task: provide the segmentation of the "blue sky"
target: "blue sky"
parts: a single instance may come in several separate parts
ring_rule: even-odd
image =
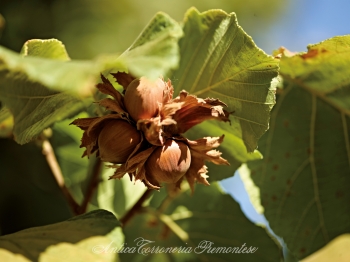
[[[350,0],[291,0],[286,2],[287,7],[278,20],[269,28],[260,35],[254,38],[255,41],[259,47],[269,54],[275,49],[281,46],[285,47],[292,51],[306,51],[307,44],[315,44],[334,36],[350,34]]]

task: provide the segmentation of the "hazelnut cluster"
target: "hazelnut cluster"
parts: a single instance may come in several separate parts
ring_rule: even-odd
[[[217,99],[202,99],[192,95],[185,91],[181,91],[178,97],[173,98],[173,87],[170,80],[165,81],[161,78],[152,81],[144,77],[135,78],[129,74],[120,72],[113,75],[118,83],[124,87],[123,95],[116,90],[108,79],[101,75],[102,82],[97,85],[99,91],[110,96],[98,102],[99,106],[103,107],[107,110],[105,116],[75,119],[72,123],[84,131],[81,142],[81,146],[86,148],[83,157],[96,153],[103,161],[112,163],[111,167],[116,168],[114,175],[109,178],[122,178],[127,172],[131,179],[140,180],[149,188],[158,190],[163,182],[179,187],[185,177],[193,192],[196,181],[208,186],[206,160],[219,165],[229,165],[228,161],[222,158],[220,152],[214,149],[222,143],[224,136],[218,137],[205,137],[192,141],[181,135],[194,126],[208,119],[216,119],[222,121],[229,121],[229,113],[223,109],[224,103]]]

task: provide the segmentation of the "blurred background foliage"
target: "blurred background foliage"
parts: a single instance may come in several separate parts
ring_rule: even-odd
[[[276,22],[287,8],[287,1],[273,0],[258,1],[254,0],[234,0],[202,1],[198,0],[164,1],[156,0],[147,2],[136,0],[129,1],[95,0],[0,0],[0,29],[2,28],[0,44],[12,50],[19,52],[24,43],[30,39],[41,39],[56,38],[62,41],[65,45],[69,54],[72,59],[89,59],[102,53],[121,53],[129,47],[156,12],[161,11],[167,13],[177,21],[182,21],[187,9],[194,5],[200,12],[212,9],[222,9],[228,13],[236,12],[239,23],[250,36],[255,40],[262,36],[269,26]],[[55,183],[39,147],[33,143],[22,146],[17,145],[6,138],[1,138],[0,143],[1,152],[0,161],[1,170],[0,179],[1,184],[0,205],[0,234],[8,234],[25,228],[53,223],[69,218],[73,215],[69,210],[58,187]],[[79,148],[81,132],[78,128],[68,125],[71,121],[67,120],[55,125],[51,142],[54,148],[68,188],[78,203],[82,201],[86,187],[85,181],[90,177],[87,171],[89,162],[86,158],[82,159],[83,149]],[[89,210],[99,208],[108,208],[116,213],[118,217],[137,200],[135,199],[123,199],[136,189],[132,183],[125,183],[118,181],[105,181],[99,185],[97,194],[90,205]],[[108,170],[104,171],[103,178],[107,178]],[[109,207],[104,206],[107,202],[111,202]],[[260,44],[265,39],[260,38]],[[107,187],[113,190],[108,192]]]
[[[56,38],[64,43],[72,59],[88,59],[102,53],[115,53],[122,52],[128,48],[155,13],[161,11],[167,13],[177,21],[182,21],[187,9],[194,5],[201,12],[211,9],[222,9],[228,13],[233,12],[237,13],[239,23],[253,39],[260,38],[271,24],[283,16],[283,13],[287,10],[289,1],[271,0],[260,1],[252,0],[224,0],[210,1],[192,0],[188,1],[184,0],[155,0],[146,2],[139,0],[121,0],[117,1],[109,0],[76,0],[72,1],[66,0],[0,0],[0,12],[6,22],[0,41],[0,44],[18,52],[25,41],[37,38],[41,39]]]

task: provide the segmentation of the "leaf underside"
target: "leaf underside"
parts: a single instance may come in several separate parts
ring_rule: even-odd
[[[54,39],[44,40],[35,39],[27,41],[22,49],[22,57],[0,46],[0,101],[10,110],[14,117],[14,138],[20,144],[26,143],[37,137],[44,129],[50,127],[56,122],[72,117],[87,108],[92,102],[92,95],[96,90],[95,86],[98,82],[101,72],[106,73],[131,70],[135,76],[157,77],[166,73],[177,66],[179,59],[179,55],[177,42],[182,33],[181,27],[167,15],[159,12],[153,19],[132,47],[121,56],[112,55],[99,57],[91,61],[70,61],[64,46],[60,41]]]
[[[232,112],[232,121],[240,122],[241,132],[234,135],[242,138],[249,153],[257,149],[257,141],[264,133],[268,129],[269,113],[275,103],[275,89],[271,84],[272,79],[277,76],[278,68],[278,61],[267,55],[255,45],[253,41],[238,24],[234,13],[228,14],[220,10],[213,10],[202,13],[193,8],[186,13],[184,28],[185,35],[180,41],[180,47],[181,59],[179,68],[173,73],[172,78],[176,96],[183,88],[190,93],[204,98],[209,97],[217,98],[226,103],[228,107],[228,111]]]
[[[131,220],[129,225],[125,229],[126,243],[130,246],[136,246],[138,238],[143,238],[154,242],[144,246],[149,248],[164,247],[192,248],[192,252],[174,252],[170,254],[154,253],[150,253],[146,256],[140,257],[140,254],[120,254],[121,260],[126,259],[129,261],[137,258],[141,261],[182,261],[243,261],[247,262],[252,261],[279,261],[280,257],[280,248],[276,244],[268,235],[264,229],[251,223],[243,214],[238,204],[229,195],[222,193],[218,185],[214,183],[211,186],[207,187],[201,185],[196,187],[195,193],[191,196],[189,191],[186,191],[172,201],[170,205],[161,214],[155,213],[141,214]],[[258,247],[256,252],[247,254],[231,252],[225,253],[222,248],[235,247],[240,247],[244,244],[248,247]],[[151,202],[151,206],[155,207],[157,203],[161,202],[163,196],[157,192]],[[205,240],[208,247],[216,248],[221,247],[215,251],[203,248]]]
[[[348,77],[350,73],[350,36],[331,38],[316,45],[309,46],[307,53],[281,59],[281,70],[284,86],[277,100],[277,104],[272,113],[270,129],[260,142],[259,147],[264,155],[264,160],[249,163],[252,178],[261,191],[261,200],[265,210],[265,214],[274,232],[283,238],[289,249],[300,259],[316,251],[337,236],[350,230],[350,192],[349,188],[350,178],[350,82]]]
[[[120,225],[112,213],[103,210],[96,210],[89,213],[75,217],[66,221],[46,226],[30,228],[16,233],[0,237],[0,251],[7,249],[7,253],[0,252],[0,259],[2,262],[9,252],[15,254],[19,257],[23,257],[27,258],[31,261],[39,261],[76,261],[81,256],[87,259],[83,261],[114,261],[115,254],[108,260],[101,260],[105,254],[96,255],[92,251],[93,245],[107,245],[113,240],[107,235]]]

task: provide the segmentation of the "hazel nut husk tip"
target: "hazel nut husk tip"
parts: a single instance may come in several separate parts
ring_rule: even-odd
[[[230,123],[229,117],[230,113],[224,110],[225,104],[218,99],[209,98],[203,99],[190,94],[183,89],[177,97],[173,98],[174,90],[170,80],[159,78],[153,81],[144,77],[136,78],[129,74],[122,72],[113,74],[118,84],[124,88],[122,93],[116,90],[108,79],[101,74],[102,83],[96,85],[97,89],[107,97],[97,102],[99,106],[106,109],[103,116],[76,119],[71,124],[78,126],[83,132],[80,146],[85,148],[83,156],[89,156],[95,153],[102,161],[112,163],[108,166],[116,169],[110,179],[122,178],[127,173],[131,179],[140,180],[150,189],[159,190],[163,183],[173,185],[179,188],[184,178],[188,182],[193,193],[195,183],[209,185],[208,179],[208,169],[204,162],[208,161],[218,165],[229,165],[228,161],[221,157],[221,153],[215,149],[223,142],[224,136],[216,137],[205,137],[195,140],[190,140],[181,135],[194,126],[204,121],[213,119]]]

